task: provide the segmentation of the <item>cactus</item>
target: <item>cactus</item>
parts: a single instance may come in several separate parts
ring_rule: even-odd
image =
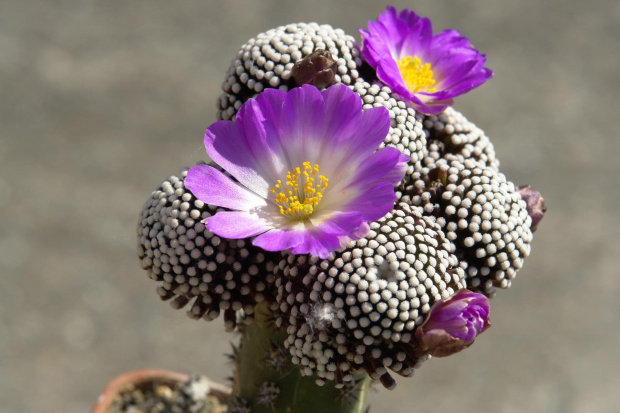
[[[263,304],[256,308],[254,322],[241,327],[242,336],[236,359],[232,404],[237,405],[240,399],[246,402],[252,413],[272,412],[339,412],[344,413],[363,412],[370,379],[366,373],[360,374],[353,386],[345,386],[339,389],[330,383],[323,386],[316,386],[314,377],[301,375],[299,366],[288,363],[282,368],[271,362],[274,358],[274,352],[281,352],[287,335],[285,331],[276,327],[270,320],[269,311]],[[275,397],[271,397],[274,393],[278,393]]]
[[[314,23],[290,24],[261,33],[240,48],[228,71],[217,104],[219,121],[206,129],[205,146],[212,165],[200,164],[162,182],[144,206],[138,229],[138,255],[150,278],[161,283],[156,292],[176,308],[189,307],[188,317],[210,321],[222,315],[227,331],[241,331],[241,344],[233,349],[234,375],[229,412],[362,412],[370,381],[374,380],[390,390],[397,386],[392,373],[408,378],[429,356],[444,357],[465,349],[489,326],[489,301],[498,289],[508,289],[530,251],[531,236],[546,209],[539,193],[527,187],[517,187],[501,174],[492,143],[483,131],[449,106],[453,98],[489,80],[493,72],[483,67],[486,59],[453,30],[419,42],[416,13],[388,8],[367,31],[361,29],[362,47],[342,30]],[[456,49],[462,48],[467,62],[438,70],[420,58]],[[411,48],[398,58],[383,50],[389,42]],[[450,83],[440,79],[450,73]]]

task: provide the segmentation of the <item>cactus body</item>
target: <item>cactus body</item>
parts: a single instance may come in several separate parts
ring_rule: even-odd
[[[242,336],[236,363],[233,403],[240,404],[240,401],[251,408],[251,413],[295,412],[302,413],[307,412],[344,413],[363,412],[370,379],[365,373],[360,375],[354,386],[349,386],[339,389],[328,383],[324,386],[319,386],[315,383],[316,377],[301,376],[299,366],[289,364],[282,366],[272,362],[276,353],[282,349],[287,335],[285,331],[274,326],[266,315],[267,310],[265,306],[259,305],[257,309],[254,322],[242,327]]]

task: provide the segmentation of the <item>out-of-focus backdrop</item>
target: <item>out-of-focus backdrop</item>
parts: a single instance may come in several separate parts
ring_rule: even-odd
[[[256,34],[286,23],[314,21],[340,27],[354,36],[386,6],[382,1],[230,1],[0,0],[0,412],[88,412],[107,380],[126,370],[153,367],[204,373],[221,382],[230,372],[223,355],[234,337],[225,333],[221,322],[194,321],[160,301],[137,260],[135,227],[141,206],[160,180],[203,157],[203,129],[215,120],[215,104],[225,72],[240,46]],[[398,8],[409,7],[433,20],[435,29],[456,28],[484,53],[496,76],[488,83],[456,101],[455,107],[484,129],[494,142],[503,173],[516,184],[529,184],[542,192],[550,209],[534,237],[533,252],[509,291],[500,291],[492,303],[492,327],[467,351],[446,359],[433,359],[391,392],[379,388],[371,396],[371,412],[620,412],[620,273],[618,269],[620,245],[620,144],[618,121],[620,82],[620,3],[611,1],[468,1],[420,0],[394,2]]]

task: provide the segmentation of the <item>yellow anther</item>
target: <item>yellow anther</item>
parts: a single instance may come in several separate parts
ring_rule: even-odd
[[[422,64],[421,60],[416,56],[406,56],[397,61],[398,68],[408,90],[413,93],[422,92],[434,93],[437,90],[433,86],[436,82],[429,63]]]
[[[278,204],[280,214],[290,216],[301,220],[305,220],[314,213],[315,209],[323,195],[320,191],[325,189],[328,184],[328,179],[324,176],[318,174],[319,170],[319,165],[308,162],[303,162],[303,174],[301,167],[297,167],[286,173],[286,182],[284,187],[280,188],[282,180],[278,180],[274,187],[270,189],[270,193],[275,193],[274,202]]]

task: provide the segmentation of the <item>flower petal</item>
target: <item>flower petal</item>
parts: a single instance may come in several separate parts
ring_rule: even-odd
[[[356,233],[364,220],[364,217],[362,213],[358,211],[347,211],[345,212],[327,213],[312,220],[312,222],[318,230],[324,233],[336,234],[336,235]]]
[[[413,11],[409,11],[405,9],[401,14],[406,14],[407,23],[404,27],[400,28],[401,32],[399,33],[400,41],[400,48],[397,55],[392,56],[396,59],[399,59],[403,57],[417,55],[420,59],[424,58],[432,39],[432,24],[430,20],[431,19],[418,17]]]
[[[396,200],[396,196],[394,190],[394,184],[387,182],[382,182],[370,187],[369,187],[367,191],[361,193],[348,204],[347,204],[345,208],[352,209],[362,212],[365,221],[375,221],[386,215],[393,207]]]
[[[221,172],[210,166],[206,165],[196,165],[189,170],[185,179],[185,186],[193,193],[195,197],[206,203],[236,210],[248,210],[266,205],[265,199],[257,195],[231,179]]]
[[[330,137],[329,144],[337,147],[343,144],[348,145],[351,139],[357,134],[360,120],[363,115],[362,108],[362,100],[356,93],[351,94],[349,88],[343,84],[338,84],[324,90],[322,93],[324,100],[324,112],[325,126],[322,138],[326,137]]]
[[[279,120],[281,116],[282,102],[287,93],[276,89],[267,89],[256,98],[248,101],[238,112],[236,122],[239,130],[241,130],[246,142],[249,153],[246,155],[253,157],[260,172],[266,179],[271,184],[281,177],[286,172],[288,165],[283,149],[281,128]]]
[[[268,251],[281,251],[296,247],[298,245],[303,242],[304,234],[304,230],[292,230],[284,228],[285,229],[273,229],[258,236],[252,241],[253,245],[260,247]]]
[[[241,239],[251,237],[269,230],[271,226],[256,214],[243,211],[221,211],[207,219],[207,229],[221,237],[233,239]]]
[[[349,145],[351,146],[350,157],[356,160],[363,156],[367,156],[375,152],[379,146],[385,139],[389,132],[390,124],[390,120],[389,113],[385,107],[375,107],[367,109],[362,112],[358,130]]]
[[[338,186],[343,187],[348,185],[351,179],[354,179],[355,171],[364,160],[376,151],[379,145],[383,142],[389,131],[390,123],[389,112],[383,107],[377,107],[364,110],[361,114],[361,118],[356,123],[356,129],[353,135],[345,139],[341,139],[336,142],[328,142],[328,148],[322,155],[320,160],[321,172],[330,179],[330,177],[338,177]],[[355,98],[360,98],[356,94]]]
[[[305,232],[302,242],[289,250],[295,254],[309,254],[317,256],[323,259],[329,255],[329,252],[339,249],[341,245],[340,239],[338,235],[329,232],[325,232],[317,229],[317,230]]]
[[[324,99],[319,90],[315,87],[308,85],[292,89],[287,95],[284,101],[280,118],[281,134],[286,137],[286,145],[285,150],[290,169],[302,165],[305,160],[315,164],[319,159],[319,155],[323,152],[325,141],[324,131],[325,127]]]
[[[237,113],[236,122],[226,121],[220,121],[207,128],[205,135],[205,145],[207,152],[212,159],[225,169],[241,183],[258,194],[266,198],[270,187],[274,184],[289,167],[286,154],[284,153],[281,139],[282,133],[280,126],[282,103],[287,96],[286,92],[274,89],[267,89],[255,99],[251,99],[243,105]]]
[[[353,171],[349,179],[344,179],[343,175],[335,175],[341,178],[324,192],[324,197],[319,205],[320,214],[336,213],[342,211],[364,211],[364,220],[374,221],[382,217],[392,208],[396,198],[393,187],[403,178],[409,158],[394,148],[388,147],[381,149],[357,164],[357,170]]]
[[[258,165],[254,156],[247,156],[251,153],[245,136],[239,130],[236,122],[226,121],[221,120],[215,123],[207,128],[204,141],[206,150],[211,159],[223,168],[241,183],[249,189],[261,196],[266,198],[270,184],[267,180],[265,176],[261,174],[261,167]]]
[[[384,181],[386,175],[390,177],[392,186],[395,186],[404,176],[408,158],[395,148],[391,147],[384,147],[367,158],[359,167],[355,173],[355,181],[350,186],[359,186],[366,187],[374,182],[378,180]],[[394,171],[394,175],[390,173]]]
[[[396,93],[411,100],[411,97],[416,97],[407,88],[396,62],[392,57],[379,60],[379,65],[376,69],[377,76],[383,83],[387,85]]]

